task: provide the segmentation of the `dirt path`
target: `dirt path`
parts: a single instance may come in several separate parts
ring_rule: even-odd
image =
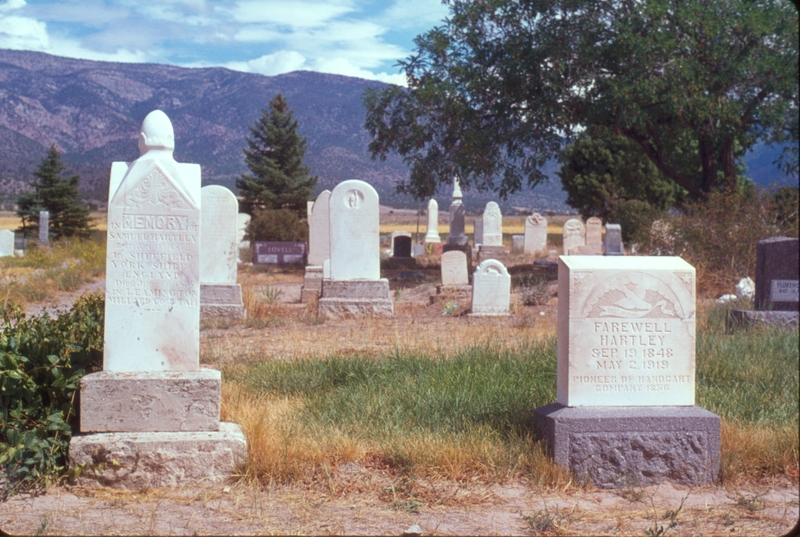
[[[763,480],[736,486],[729,484],[692,488],[667,484],[657,486],[606,491],[587,485],[569,485],[563,490],[543,489],[521,478],[503,483],[463,482],[421,479],[396,474],[392,469],[365,463],[349,463],[331,469],[328,479],[287,485],[267,485],[241,480],[215,486],[144,490],[136,492],[57,486],[38,496],[15,496],[0,505],[0,530],[13,535],[240,535],[263,534],[362,535],[401,535],[415,523],[427,535],[784,535],[796,525],[800,514],[797,479]],[[557,300],[543,306],[520,308],[513,317],[484,320],[442,315],[442,304],[429,304],[432,286],[423,284],[395,292],[396,317],[364,324],[356,320],[328,321],[321,324],[283,323],[257,328],[238,325],[201,331],[202,361],[217,368],[236,352],[237,359],[290,359],[296,356],[349,352],[383,352],[394,347],[423,347],[429,352],[451,352],[458,346],[500,338],[506,342],[553,334]],[[276,319],[300,314],[298,277],[254,274],[244,276],[247,286],[272,285],[282,291],[275,307]],[[67,309],[81,293],[104,288],[102,280],[29,310],[34,313],[45,307]]]

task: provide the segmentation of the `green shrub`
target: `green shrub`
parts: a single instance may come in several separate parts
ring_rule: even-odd
[[[647,243],[649,238],[651,225],[653,221],[661,217],[664,213],[656,208],[641,200],[632,199],[622,201],[614,205],[608,216],[608,222],[620,224],[622,232],[622,238],[624,243],[630,245],[637,243]]]
[[[73,431],[77,429],[77,416],[79,383],[83,374],[102,369],[104,296],[97,294],[80,297],[70,311],[51,318],[46,312],[28,319],[19,306],[8,306],[1,310],[2,324],[0,335],[0,501],[15,491],[50,484],[66,470],[67,450]]]
[[[246,238],[251,241],[273,241],[306,242],[308,238],[308,222],[301,220],[293,211],[286,209],[276,210],[256,210],[252,216],[246,232]]]

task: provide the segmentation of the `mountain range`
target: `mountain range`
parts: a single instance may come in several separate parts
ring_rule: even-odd
[[[219,184],[235,190],[235,179],[246,170],[243,152],[249,130],[277,92],[285,96],[308,143],[305,163],[319,179],[317,190],[330,189],[343,180],[355,178],[370,182],[378,191],[382,204],[398,207],[419,207],[411,197],[395,193],[396,182],[408,176],[409,170],[397,156],[384,162],[371,159],[367,148],[370,138],[363,126],[365,111],[361,100],[365,88],[383,86],[381,82],[307,71],[299,71],[271,77],[219,68],[185,68],[155,64],[114,63],[71,59],[36,52],[0,50],[0,197],[11,203],[33,178],[31,174],[52,143],[57,146],[70,173],[79,173],[84,197],[100,206],[106,202],[111,161],[131,161],[138,157],[137,138],[143,118],[152,110],[161,109],[171,118],[176,134],[175,160],[202,164],[203,184]],[[555,162],[549,163],[544,170],[552,179],[547,183],[516,194],[501,204],[505,211],[513,207],[560,211],[566,208]],[[773,148],[757,146],[758,183],[787,182],[771,163]],[[492,194],[465,191],[464,203],[473,213],[481,210]],[[440,207],[447,208],[450,191],[444,188],[438,196]]]

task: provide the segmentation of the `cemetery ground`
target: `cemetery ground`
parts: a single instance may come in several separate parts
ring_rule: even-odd
[[[533,409],[555,401],[556,357],[556,273],[530,266],[530,259],[511,256],[512,314],[508,317],[474,319],[463,314],[466,306],[428,301],[439,279],[436,261],[383,261],[382,275],[390,279],[395,308],[394,318],[327,320],[316,315],[314,305],[299,304],[304,268],[239,267],[248,317],[245,321],[205,321],[201,328],[201,364],[223,371],[222,420],[239,422],[248,438],[250,461],[228,484],[133,491],[80,488],[62,482],[39,494],[19,494],[0,504],[0,530],[13,534],[95,535],[154,534],[398,534],[417,523],[425,534],[600,535],[783,535],[798,521],[798,332],[767,328],[726,334],[723,311],[698,285],[697,404],[722,416],[722,478],[718,484],[696,487],[665,484],[643,488],[632,482],[617,490],[601,490],[553,465],[530,429]],[[83,290],[102,289],[104,249],[96,242],[60,245],[22,260],[2,259],[4,297],[24,302],[31,315],[48,305],[65,307]],[[25,282],[37,277],[48,291],[46,298],[24,295]],[[399,216],[390,229],[403,229]]]

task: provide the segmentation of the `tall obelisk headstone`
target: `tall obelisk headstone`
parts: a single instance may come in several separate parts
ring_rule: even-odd
[[[538,434],[546,440],[557,464],[571,468],[579,477],[588,477],[599,487],[614,488],[634,482],[644,486],[669,481],[690,485],[706,483],[718,477],[720,466],[720,418],[695,404],[695,326],[696,312],[695,269],[679,257],[613,257],[583,255],[559,257],[557,403],[535,410],[535,423]]]
[[[307,260],[308,264],[305,269],[303,287],[301,291],[301,302],[307,303],[318,300],[322,291],[323,271],[324,262],[330,258],[330,210],[329,203],[331,192],[325,189],[317,197],[311,206],[309,212],[309,248]]]
[[[374,188],[366,182],[355,180],[348,180],[337,185],[329,196],[330,238],[329,279],[323,279],[319,310],[320,314],[332,318],[347,316],[393,316],[393,304],[390,297],[388,280],[380,277],[379,197]]]
[[[427,217],[427,230],[424,239],[424,243],[429,244],[441,244],[441,238],[438,231],[438,203],[435,199],[431,199],[428,204]]]
[[[173,159],[174,139],[171,121],[158,109],[145,118],[139,140],[140,158],[132,163],[116,162],[112,165],[109,192],[104,354],[104,370],[81,378],[80,429],[83,434],[72,437],[69,450],[70,465],[91,464],[94,471],[85,473],[79,478],[79,483],[124,488],[176,486],[202,481],[211,482],[225,480],[247,457],[246,440],[237,424],[219,422],[221,376],[219,371],[199,368],[200,264],[201,205],[200,165],[178,163]],[[96,467],[99,462],[108,462],[104,469]]]
[[[201,316],[203,319],[220,318],[236,319],[245,317],[246,313],[243,302],[241,286],[237,282],[237,273],[239,252],[238,229],[238,202],[234,194],[228,189],[219,185],[209,185],[201,189],[202,207],[201,218],[200,285]]]
[[[449,230],[445,245],[443,247],[443,253],[454,250],[458,250],[465,253],[468,268],[468,272],[471,271],[472,252],[471,251],[468,238],[465,234],[465,207],[462,200],[463,195],[461,189],[458,177],[454,177],[452,199],[449,211]]]

